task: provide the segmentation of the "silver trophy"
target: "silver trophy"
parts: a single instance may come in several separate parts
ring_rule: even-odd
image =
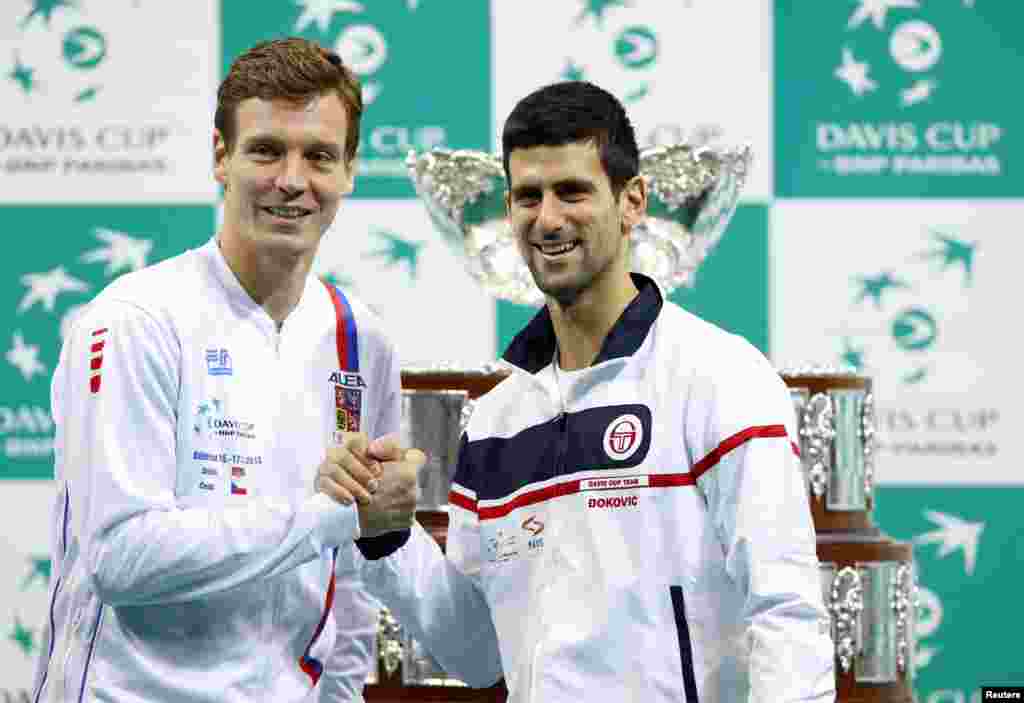
[[[632,231],[632,270],[652,276],[667,293],[680,286],[692,286],[696,270],[723,234],[735,210],[753,158],[749,146],[732,147],[720,146],[716,129],[702,129],[680,142],[644,148],[640,155],[640,172],[649,186],[648,218]],[[515,237],[506,216],[504,198],[506,186],[501,156],[479,151],[438,149],[418,154],[410,152],[406,162],[417,193],[424,202],[434,224],[464,262],[471,276],[494,297],[521,304],[542,305],[544,300],[518,250]]]

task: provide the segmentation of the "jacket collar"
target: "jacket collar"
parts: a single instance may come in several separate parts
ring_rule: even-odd
[[[652,279],[642,274],[630,273],[631,277],[639,293],[629,304],[606,336],[594,365],[612,359],[631,356],[638,350],[661,310],[664,300],[662,292]],[[557,342],[549,311],[546,304],[514,338],[503,355],[504,360],[530,373],[536,373],[551,363],[557,346]]]

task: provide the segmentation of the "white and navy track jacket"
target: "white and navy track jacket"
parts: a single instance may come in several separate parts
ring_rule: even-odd
[[[490,685],[504,675],[512,703],[578,703],[583,700],[708,703],[834,701],[833,648],[822,601],[815,535],[795,446],[795,418],[786,388],[766,359],[752,346],[669,303],[650,279],[634,276],[640,293],[613,327],[593,365],[578,372],[554,372],[555,336],[545,307],[514,340],[504,357],[516,371],[477,403],[462,444],[451,496],[446,559],[423,529],[415,525],[407,542],[391,554],[363,549],[366,585],[449,672],[475,686]]]
[[[116,280],[88,306],[65,341],[51,390],[56,426],[56,480],[51,597],[33,701],[192,702],[361,701],[379,606],[366,597],[351,559],[351,541],[359,536],[357,512],[313,491],[316,470],[338,428],[377,434],[398,432],[400,420],[400,368],[392,346],[369,309],[311,276],[282,329],[242,289],[213,239],[203,247]]]

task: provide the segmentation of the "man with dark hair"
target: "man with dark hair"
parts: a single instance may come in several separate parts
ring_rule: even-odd
[[[351,541],[408,525],[415,502],[415,467],[424,457],[414,452],[382,482],[360,433],[395,434],[400,422],[400,373],[395,349],[369,307],[309,274],[319,242],[351,187],[362,104],[359,85],[337,56],[302,38],[260,43],[235,61],[219,90],[213,143],[214,173],[225,192],[223,226],[206,245],[117,280],[92,301],[67,337],[52,383],[57,493],[53,515],[53,582],[33,701],[361,701],[378,614],[355,578]],[[372,467],[357,476],[379,482],[378,503],[404,506],[404,512],[361,512],[370,495],[340,468],[348,462]]]
[[[795,445],[797,438],[792,404],[779,376],[755,347],[670,304],[652,279],[629,271],[630,232],[645,216],[648,189],[638,170],[636,139],[622,106],[610,94],[588,83],[570,82],[542,88],[519,102],[506,121],[503,139],[508,214],[523,257],[547,302],[503,354],[513,372],[478,401],[462,441],[452,488],[446,558],[421,527],[360,543],[367,585],[448,672],[481,687],[505,676],[511,700],[520,703],[577,703],[582,700],[724,702],[832,701],[835,693],[833,654],[822,597],[814,531]]]

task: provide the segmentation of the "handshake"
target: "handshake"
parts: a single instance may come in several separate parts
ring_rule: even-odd
[[[417,473],[426,461],[426,455],[419,449],[403,449],[394,435],[388,435],[372,441],[364,433],[343,433],[340,444],[328,447],[325,459],[318,468],[314,489],[345,505],[357,504],[362,537],[372,537],[412,526],[417,500]]]

